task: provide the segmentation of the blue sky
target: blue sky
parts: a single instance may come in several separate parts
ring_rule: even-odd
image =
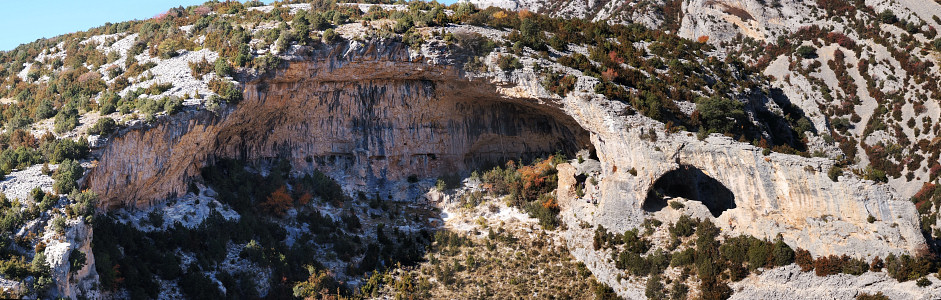
[[[21,44],[31,42],[41,38],[47,38],[100,26],[107,22],[114,23],[137,19],[148,19],[172,7],[194,5],[203,3],[207,0],[50,0],[29,0],[25,1],[3,1],[3,9],[0,9],[0,51],[10,50]],[[443,3],[453,3],[457,0],[438,0]],[[263,2],[269,3],[272,1],[268,0]]]
[[[181,6],[187,6],[204,3],[206,0],[148,0],[144,1],[110,0],[29,0],[25,1],[4,1],[4,9],[0,10],[0,27],[2,31],[0,35],[0,51],[10,50],[21,44],[31,42],[41,38],[47,38],[100,26],[107,22],[114,23],[137,19],[148,19],[172,7]]]

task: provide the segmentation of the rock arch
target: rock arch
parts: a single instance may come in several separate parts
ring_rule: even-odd
[[[678,197],[700,201],[706,206],[714,217],[718,217],[725,211],[736,207],[735,196],[733,192],[719,181],[694,166],[682,164],[677,168],[665,173],[655,180],[649,189],[642,205],[643,209],[649,212],[660,210],[666,206],[668,199]]]

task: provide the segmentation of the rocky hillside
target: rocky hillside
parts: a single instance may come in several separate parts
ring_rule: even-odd
[[[904,197],[916,197],[925,225],[923,229],[927,235],[935,235],[937,204],[930,204],[941,167],[937,162],[941,151],[937,144],[940,117],[937,56],[941,45],[937,30],[941,24],[941,4],[931,1],[696,1],[650,4],[658,8],[641,15],[632,11],[610,12],[615,2],[581,1],[534,2],[518,1],[470,1],[480,6],[492,5],[512,9],[542,12],[561,17],[582,18],[615,23],[638,23],[654,29],[670,30],[687,39],[708,42],[724,55],[734,56],[770,77],[772,95],[786,99],[802,110],[812,123],[813,133],[807,135],[808,154],[840,160],[841,169],[854,172],[866,178],[889,183]],[[656,23],[650,19],[670,19],[674,22]],[[620,5],[642,7],[625,2]]]
[[[28,44],[0,54],[3,129],[0,168],[5,172],[0,273],[4,291],[11,296],[117,298],[325,297],[360,298],[384,297],[461,298],[473,295],[508,298],[554,295],[637,298],[854,297],[865,294],[922,299],[941,297],[933,235],[941,192],[936,186],[938,104],[933,24],[899,4],[832,2],[755,3],[689,2],[646,3],[551,1],[438,4],[416,1],[401,5],[294,1],[274,4],[227,2],[172,9],[149,20],[118,23]]]

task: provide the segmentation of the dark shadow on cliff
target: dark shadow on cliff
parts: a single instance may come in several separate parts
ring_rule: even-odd
[[[649,212],[659,211],[668,205],[668,199],[679,197],[702,202],[710,211],[714,217],[718,217],[725,211],[736,207],[734,194],[720,182],[694,167],[687,165],[682,165],[677,169],[666,173],[655,181],[653,187],[649,190],[646,198],[643,203],[643,209]]]
[[[803,131],[818,132],[802,110],[797,105],[793,104],[784,92],[778,88],[772,88],[766,93],[756,93],[751,96],[752,110],[754,110],[756,119],[761,123],[764,131],[768,133],[770,138],[768,146],[787,146],[798,152],[806,151],[807,147],[803,140]],[[772,102],[782,110],[779,112],[773,112],[768,109]],[[777,149],[779,150],[783,151],[786,149]]]

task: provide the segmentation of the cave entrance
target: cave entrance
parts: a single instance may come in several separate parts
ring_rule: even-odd
[[[656,180],[643,203],[643,209],[649,212],[659,211],[667,205],[668,199],[680,197],[701,202],[706,206],[714,217],[718,217],[725,211],[736,207],[734,194],[719,181],[709,176],[696,167],[688,165],[682,165],[678,168],[666,173]]]

